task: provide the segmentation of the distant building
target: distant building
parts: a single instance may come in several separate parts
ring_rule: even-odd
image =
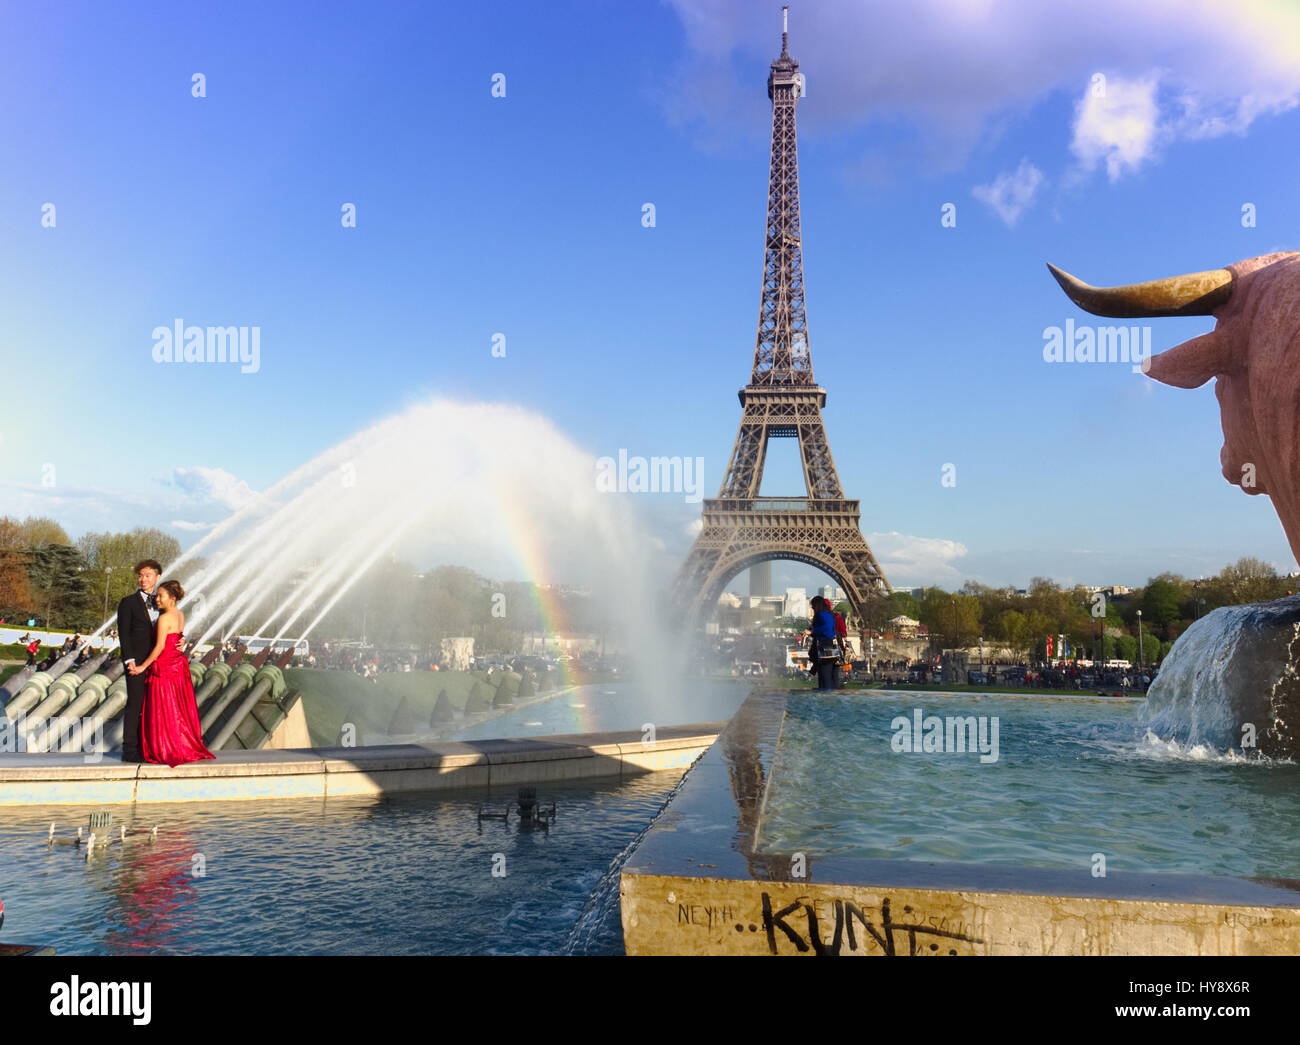
[[[807,590],[803,588],[787,588],[785,594],[782,615],[788,617],[809,617]]]

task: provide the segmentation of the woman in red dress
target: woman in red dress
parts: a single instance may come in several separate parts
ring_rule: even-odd
[[[141,754],[144,761],[172,766],[198,760],[215,758],[203,743],[188,661],[179,647],[185,621],[178,605],[184,593],[179,581],[169,580],[159,584],[155,596],[160,615],[156,624],[155,645],[147,660],[128,669],[135,675],[151,668],[141,718]]]

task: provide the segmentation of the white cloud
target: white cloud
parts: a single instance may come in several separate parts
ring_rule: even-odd
[[[73,537],[88,531],[126,530],[138,526],[161,526],[170,517],[170,526],[181,532],[200,532],[211,528],[215,521],[202,521],[202,516],[209,515],[219,518],[246,505],[257,496],[246,483],[220,468],[178,467],[156,480],[163,488],[120,489],[60,484],[48,487],[38,484],[0,483],[0,514],[47,515],[55,517]],[[190,518],[175,518],[183,514]]]
[[[955,564],[967,555],[967,548],[962,543],[948,539],[911,536],[892,531],[885,533],[872,533],[866,538],[877,558],[885,575],[894,587],[910,587],[926,585],[941,585],[962,579],[962,574]]]
[[[253,500],[255,494],[248,484],[222,469],[195,466],[174,468],[169,476],[163,477],[161,481],[181,491],[185,496],[186,502],[192,505],[213,505],[233,511],[242,508]]]
[[[808,96],[799,109],[800,126],[813,131],[879,125],[885,128],[865,154],[845,160],[845,172],[862,179],[908,178],[960,170],[976,145],[985,146],[1055,92],[1076,93],[1103,69],[1113,84],[1157,83],[1155,119],[1138,105],[1124,115],[1089,106],[1077,147],[1096,164],[1105,161],[1116,177],[1150,158],[1161,143],[1245,132],[1257,118],[1291,109],[1300,101],[1300,5],[1293,0],[1239,0],[1235,4],[1178,0],[1099,0],[1067,5],[1009,0],[916,0],[904,5],[863,4],[860,0],[827,0],[790,11],[790,50],[808,79]],[[685,56],[664,82],[660,99],[670,123],[688,129],[702,145],[739,133],[754,141],[767,137],[769,104],[757,73],[778,54],[781,22],[775,5],[768,13],[748,0],[670,0],[685,34]]]
[[[1113,75],[1087,87],[1077,107],[1070,148],[1078,160],[1082,170],[1090,172],[1104,160],[1109,181],[1115,182],[1125,173],[1133,172],[1153,157],[1157,142],[1159,107],[1156,99],[1158,79],[1154,75],[1132,80]]]
[[[684,530],[687,536],[693,540],[702,532],[703,526],[703,522],[702,518],[697,517],[685,525]]]
[[[1002,173],[989,185],[976,186],[971,190],[974,197],[989,206],[1008,227],[1014,227],[1022,213],[1031,205],[1038,190],[1044,180],[1043,173],[1026,159],[1022,160],[1016,171]]]

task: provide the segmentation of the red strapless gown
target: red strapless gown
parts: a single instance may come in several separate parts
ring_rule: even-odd
[[[169,636],[162,652],[150,667],[142,712],[140,732],[141,752],[144,761],[172,766],[198,760],[215,758],[203,742],[188,662],[180,648],[181,635],[174,633]]]

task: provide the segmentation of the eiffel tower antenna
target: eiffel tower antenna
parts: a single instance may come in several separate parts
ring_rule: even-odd
[[[760,313],[750,383],[737,393],[743,410],[740,426],[718,497],[704,500],[702,529],[673,583],[674,609],[693,627],[709,614],[730,579],[755,564],[774,559],[800,561],[819,568],[839,582],[859,619],[869,599],[893,592],[860,530],[859,501],[844,498],[821,418],[827,394],[814,380],[805,312],[795,114],[797,100],[804,94],[804,77],[788,50],[788,7],[783,7],[782,51],[771,64],[767,87],[772,106],[771,156]],[[759,497],[767,446],[770,438],[797,438],[806,488],[802,497]]]

